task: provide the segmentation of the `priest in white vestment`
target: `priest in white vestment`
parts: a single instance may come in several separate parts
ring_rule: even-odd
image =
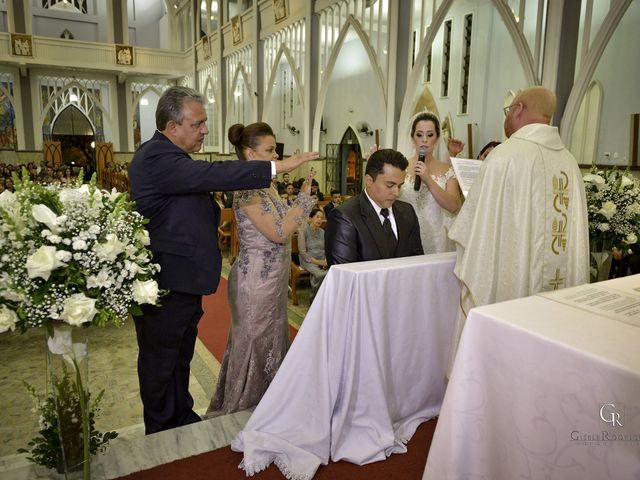
[[[586,199],[582,176],[575,158],[565,147],[555,127],[549,125],[556,106],[556,96],[545,87],[532,87],[521,92],[505,110],[504,130],[508,140],[495,148],[486,159],[449,233],[449,237],[456,243],[457,260],[454,272],[462,283],[461,308],[457,321],[450,365],[451,369],[466,317],[471,308],[589,282],[589,249]]]

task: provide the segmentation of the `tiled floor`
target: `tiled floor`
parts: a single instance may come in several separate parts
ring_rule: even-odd
[[[142,422],[142,406],[140,402],[136,367],[137,357],[137,347],[133,322],[127,322],[122,328],[110,327],[99,329],[90,329],[89,348],[90,389],[94,394],[104,388],[100,414],[96,420],[96,428],[101,431],[118,430],[129,436],[143,435]],[[29,382],[39,391],[44,392],[45,380],[45,350],[44,331],[32,330],[22,334],[15,332],[7,332],[0,335],[0,458],[15,454],[18,448],[27,447],[27,442],[37,434],[38,420],[31,398],[23,385],[24,381]],[[191,368],[190,392],[194,398],[196,411],[204,413],[213,394],[220,365],[199,340]],[[299,292],[300,306],[289,305],[289,322],[297,326],[301,324],[308,308],[309,288],[303,285]],[[226,274],[229,268],[228,263],[222,271]]]

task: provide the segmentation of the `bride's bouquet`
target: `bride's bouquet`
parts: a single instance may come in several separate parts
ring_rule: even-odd
[[[102,191],[96,187],[95,175],[87,185],[82,183],[82,171],[73,186],[51,185],[46,186],[31,182],[24,169],[22,180],[14,174],[15,192],[5,191],[0,195],[0,332],[18,328],[23,331],[30,327],[49,326],[53,323],[63,322],[73,325],[92,325],[103,326],[109,323],[122,324],[130,314],[140,314],[140,304],[157,304],[159,289],[154,277],[160,267],[152,262],[148,232],[144,229],[145,219],[133,209],[133,204],[126,193]]]

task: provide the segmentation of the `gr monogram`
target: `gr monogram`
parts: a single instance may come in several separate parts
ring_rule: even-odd
[[[607,403],[609,404],[603,404],[600,409],[600,417],[604,422],[609,423],[613,426],[622,426],[621,419],[621,415],[616,409],[615,404]]]

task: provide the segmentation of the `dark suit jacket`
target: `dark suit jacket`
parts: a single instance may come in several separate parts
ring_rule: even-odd
[[[327,221],[325,232],[325,251],[328,265],[381,259],[388,258],[384,244],[384,231],[379,217],[363,191],[357,196],[333,210]],[[398,245],[394,258],[423,254],[418,219],[412,206],[405,202],[396,200],[392,207],[398,232]]]
[[[217,244],[217,228],[221,211],[208,192],[226,190],[267,188],[271,181],[271,163],[264,161],[231,161],[212,163],[204,161],[195,161],[160,132],[156,131],[152,139],[142,144],[134,156],[129,168],[130,191],[138,211],[151,221],[147,226],[151,241],[150,247],[154,255],[153,261],[160,264],[159,284],[161,288],[198,295],[210,294],[215,291],[219,282],[221,269],[221,256]]]

